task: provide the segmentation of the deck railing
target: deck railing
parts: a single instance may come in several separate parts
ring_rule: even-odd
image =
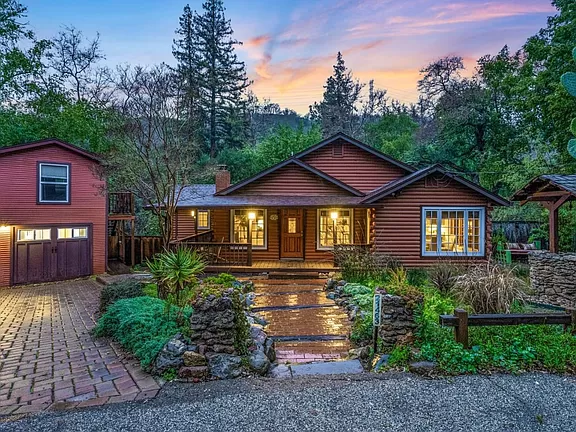
[[[108,195],[109,215],[135,215],[134,202],[134,195],[129,192],[118,192],[116,193],[109,193]]]
[[[179,239],[172,242],[173,243],[210,243],[214,241],[214,230],[210,230],[202,232],[196,234]]]
[[[172,247],[182,246],[201,253],[209,266],[252,266],[252,244],[200,242],[179,241],[172,243]]]

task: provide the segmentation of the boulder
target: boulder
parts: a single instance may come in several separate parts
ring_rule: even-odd
[[[184,366],[179,369],[178,376],[180,378],[186,379],[189,378],[197,378],[202,379],[207,377],[208,373],[208,366]]]
[[[183,360],[183,364],[188,367],[199,366],[205,366],[207,363],[205,356],[202,355],[198,353],[190,351],[185,351],[182,356]]]
[[[271,362],[273,362],[276,360],[276,356],[274,343],[273,339],[269,338],[265,341],[265,342],[263,346],[263,351],[264,353]]]
[[[292,378],[292,374],[289,366],[285,365],[279,365],[275,367],[270,371],[270,376],[273,378]]]
[[[266,375],[270,368],[271,363],[267,356],[260,350],[255,350],[249,357],[249,364],[252,370],[253,370],[260,375]]]
[[[208,362],[210,373],[213,376],[222,379],[231,379],[239,377],[242,372],[242,360],[239,356],[228,354],[213,354],[208,357]]]
[[[262,325],[254,324],[250,326],[250,331],[251,339],[257,344],[264,344],[267,338],[266,334],[263,330],[263,329]]]
[[[434,362],[425,361],[421,361],[419,362],[414,362],[410,364],[409,365],[409,370],[414,373],[422,375],[428,375],[434,371],[438,365]]]
[[[370,347],[366,346],[363,347],[349,350],[349,355],[347,356],[351,359],[360,359],[365,360],[369,358],[370,356]]]
[[[390,356],[387,354],[383,354],[378,360],[374,366],[373,370],[376,372],[377,372],[383,367],[387,366],[389,359]]]
[[[153,367],[154,374],[160,374],[171,368],[177,369],[183,365],[183,360],[182,355],[187,350],[188,346],[181,334],[177,334],[166,343],[156,358]]]

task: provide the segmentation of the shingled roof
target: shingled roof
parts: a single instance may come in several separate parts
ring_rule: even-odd
[[[511,199],[515,201],[522,201],[527,199],[533,194],[537,192],[544,192],[556,190],[561,190],[567,192],[576,197],[576,175],[565,175],[552,174],[548,175],[542,175],[534,178],[525,186],[514,194]]]

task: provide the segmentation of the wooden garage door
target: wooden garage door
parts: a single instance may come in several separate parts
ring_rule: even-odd
[[[91,247],[89,226],[69,226],[65,227],[18,228],[15,233],[15,238],[13,276],[13,284],[22,284],[47,282],[91,275]]]

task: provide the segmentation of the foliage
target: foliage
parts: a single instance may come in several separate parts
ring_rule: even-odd
[[[153,260],[147,262],[150,272],[158,285],[158,297],[162,299],[167,300],[167,304],[173,304],[179,307],[183,307],[194,294],[198,275],[204,271],[205,263],[198,253],[182,247],[178,247],[175,251],[166,251],[155,256]]]
[[[390,255],[373,253],[365,248],[345,245],[346,246],[337,246],[334,250],[334,259],[340,268],[342,276],[346,281],[351,282],[365,283],[369,281],[381,281],[385,276],[388,269],[392,269],[398,267],[398,260]]]
[[[561,76],[561,81],[566,90],[574,97],[576,97],[576,73],[572,72],[566,72]],[[568,143],[568,150],[571,155],[576,158],[576,139],[572,138]],[[576,134],[576,118],[572,120],[570,128],[574,136]],[[572,53],[575,61],[576,61],[576,48],[574,48]]]
[[[106,312],[109,306],[120,299],[138,297],[146,295],[144,291],[143,284],[139,281],[135,279],[128,279],[123,281],[105,285],[100,294],[100,303],[99,310],[101,314]]]
[[[406,345],[400,345],[402,346],[397,346],[393,348],[389,355],[388,362],[388,366],[392,367],[405,366],[408,364],[411,356],[411,348]]]
[[[93,331],[96,337],[112,337],[137,358],[145,368],[150,366],[159,352],[169,339],[178,333],[185,333],[189,331],[187,322],[192,312],[191,308],[184,308],[183,313],[185,325],[179,324],[176,318],[176,308],[170,307],[174,313],[165,314],[165,301],[149,297],[138,297],[120,300],[111,305],[106,312],[99,320]]]
[[[357,316],[353,323],[351,332],[350,337],[351,342],[357,346],[361,346],[372,340],[373,334],[373,320],[372,313],[367,313],[365,314],[361,314]]]
[[[379,120],[375,122],[366,124],[364,141],[384,153],[400,160],[407,161],[413,160],[416,156],[413,154],[415,150],[415,135],[419,125],[413,120],[411,116],[405,113],[401,113],[387,112],[381,116]]]
[[[221,273],[217,276],[214,276],[205,278],[202,282],[206,284],[213,284],[220,285],[224,287],[230,288],[234,287],[234,286],[237,281],[236,277],[230,274],[226,273]]]
[[[408,306],[416,306],[420,301],[423,295],[421,289],[418,288],[410,284],[408,280],[408,273],[402,266],[394,269],[389,270],[385,288],[389,294],[405,297],[408,301]]]
[[[407,280],[408,284],[414,286],[418,287],[422,287],[426,286],[429,280],[429,276],[428,272],[424,269],[409,269],[407,272]]]
[[[516,276],[513,269],[508,267],[502,266],[489,261],[469,267],[466,273],[457,277],[454,289],[455,295],[460,302],[469,306],[473,312],[478,314],[487,313],[509,313],[512,305],[516,301],[521,301],[525,296],[527,289],[526,282]]]
[[[431,283],[438,291],[445,295],[449,294],[453,291],[457,277],[462,274],[463,268],[455,263],[454,262],[442,260],[440,261],[430,268],[429,273]]]

